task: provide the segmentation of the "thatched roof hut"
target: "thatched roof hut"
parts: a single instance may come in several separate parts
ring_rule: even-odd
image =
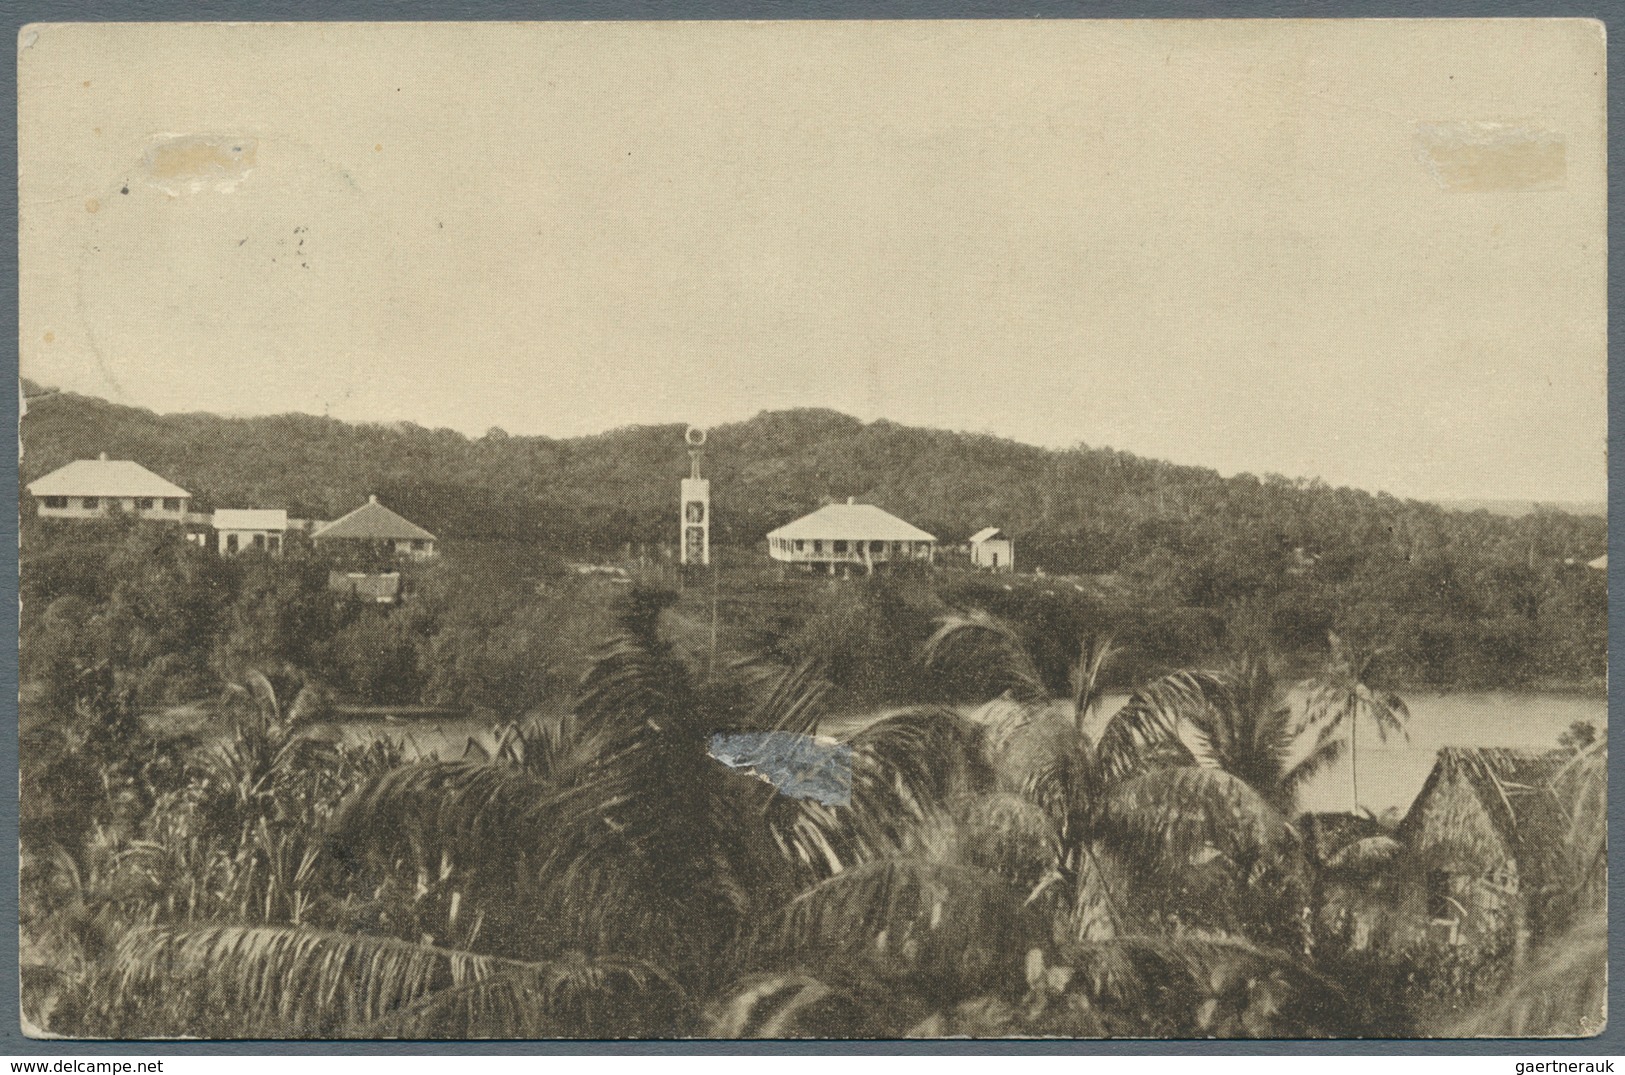
[[[1563,870],[1568,818],[1555,783],[1574,753],[1564,750],[1536,753],[1506,749],[1445,748],[1395,835],[1427,878],[1429,919],[1449,923],[1458,943],[1488,942],[1497,937],[1521,945],[1531,912],[1537,915],[1546,895],[1566,884]]]

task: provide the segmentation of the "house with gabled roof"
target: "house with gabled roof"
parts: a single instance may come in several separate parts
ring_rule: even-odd
[[[770,532],[766,538],[771,559],[812,569],[825,568],[830,574],[859,567],[871,573],[878,567],[910,563],[930,564],[934,559],[935,537],[876,506],[858,503],[849,498],[845,504],[830,504]]]
[[[166,522],[185,523],[191,499],[189,492],[133,461],[109,459],[105,452],[98,459],[74,461],[28,484],[27,491],[35,498],[38,516],[44,518],[91,520],[120,515]]]
[[[987,527],[972,535],[968,540],[969,555],[973,566],[994,572],[1014,572],[1013,540],[998,527]]]
[[[376,495],[371,495],[366,503],[340,518],[315,529],[310,540],[318,547],[333,549],[345,546],[381,548],[397,556],[420,560],[435,556],[436,536],[379,503]]]

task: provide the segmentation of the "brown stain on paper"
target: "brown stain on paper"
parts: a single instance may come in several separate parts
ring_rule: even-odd
[[[163,139],[150,147],[143,162],[144,171],[151,180],[174,195],[184,189],[195,191],[211,186],[218,190],[229,190],[253,169],[257,155],[257,142],[253,139],[231,136],[183,136]]]
[[[1566,176],[1566,145],[1562,133],[1523,125],[1489,122],[1418,123],[1417,133],[1422,159],[1440,186],[1454,193],[1524,192],[1562,189]]]
[[[243,171],[254,163],[256,145],[250,141],[201,139],[180,139],[154,146],[148,155],[148,172],[158,179],[186,179],[228,175]]]

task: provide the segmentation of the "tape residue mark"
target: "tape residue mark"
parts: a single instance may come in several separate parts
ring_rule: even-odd
[[[1417,123],[1417,138],[1422,161],[1443,189],[1458,193],[1524,192],[1562,189],[1566,175],[1566,144],[1562,133],[1522,124],[1482,121],[1456,121]]]
[[[252,170],[257,155],[257,143],[253,139],[231,136],[182,136],[163,138],[149,148],[143,161],[143,171],[152,182],[172,196],[211,189],[223,193],[233,190]]]

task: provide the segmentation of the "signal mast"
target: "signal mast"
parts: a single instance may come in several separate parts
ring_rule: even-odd
[[[705,566],[710,564],[709,534],[710,524],[709,495],[709,480],[701,477],[700,462],[707,437],[705,429],[691,426],[684,435],[691,462],[691,475],[681,481],[680,498],[680,564],[687,566]]]

